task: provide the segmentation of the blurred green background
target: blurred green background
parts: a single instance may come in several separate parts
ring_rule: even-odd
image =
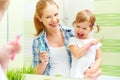
[[[120,31],[120,7],[119,9],[120,5],[120,0],[95,0],[95,13],[97,20],[97,22],[96,22],[101,28],[101,29],[100,33],[99,33],[94,36],[97,36],[104,37],[102,41],[101,41],[103,45],[102,48],[102,52],[103,62],[101,67],[102,69],[103,74],[107,75],[120,76],[120,61],[119,63],[120,59],[120,35],[119,37]]]

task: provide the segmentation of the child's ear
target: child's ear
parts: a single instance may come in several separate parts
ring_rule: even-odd
[[[93,26],[91,29],[91,32],[94,28]]]

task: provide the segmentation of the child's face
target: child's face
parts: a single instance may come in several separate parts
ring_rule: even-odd
[[[42,21],[45,26],[47,30],[51,31],[52,30],[56,30],[54,29],[58,28],[59,24],[59,13],[58,12],[59,10],[56,5],[54,5],[48,4],[46,8],[43,10],[42,17],[40,19],[41,23]]]
[[[87,22],[76,23],[75,26],[75,34],[78,39],[87,39],[89,36],[89,34],[92,30],[89,25],[90,25],[90,23],[86,21]]]

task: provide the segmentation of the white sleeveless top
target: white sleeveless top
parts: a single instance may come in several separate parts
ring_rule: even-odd
[[[63,47],[50,47],[50,56],[49,54],[50,58],[50,67],[51,65],[50,70],[50,76],[53,76],[60,75],[64,77],[69,77],[70,75],[70,65],[67,52],[65,46],[61,46]]]

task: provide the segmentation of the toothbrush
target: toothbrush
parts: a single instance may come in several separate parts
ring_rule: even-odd
[[[45,47],[42,43],[41,50],[41,51],[45,51]]]
[[[104,39],[104,36],[98,39],[100,41]],[[88,49],[93,46],[93,44],[89,46],[86,48]]]
[[[23,34],[19,34],[16,36],[16,40],[15,43],[16,41],[15,45],[18,46],[18,42],[20,38],[22,35]],[[10,58],[12,60],[14,60],[15,54],[14,50]]]
[[[41,43],[41,51],[45,51],[45,46],[42,40],[41,39],[43,38],[40,39]],[[47,60],[43,61],[46,62],[47,62]]]
[[[41,47],[41,51],[45,51],[45,46],[42,40],[42,37],[40,37]]]

